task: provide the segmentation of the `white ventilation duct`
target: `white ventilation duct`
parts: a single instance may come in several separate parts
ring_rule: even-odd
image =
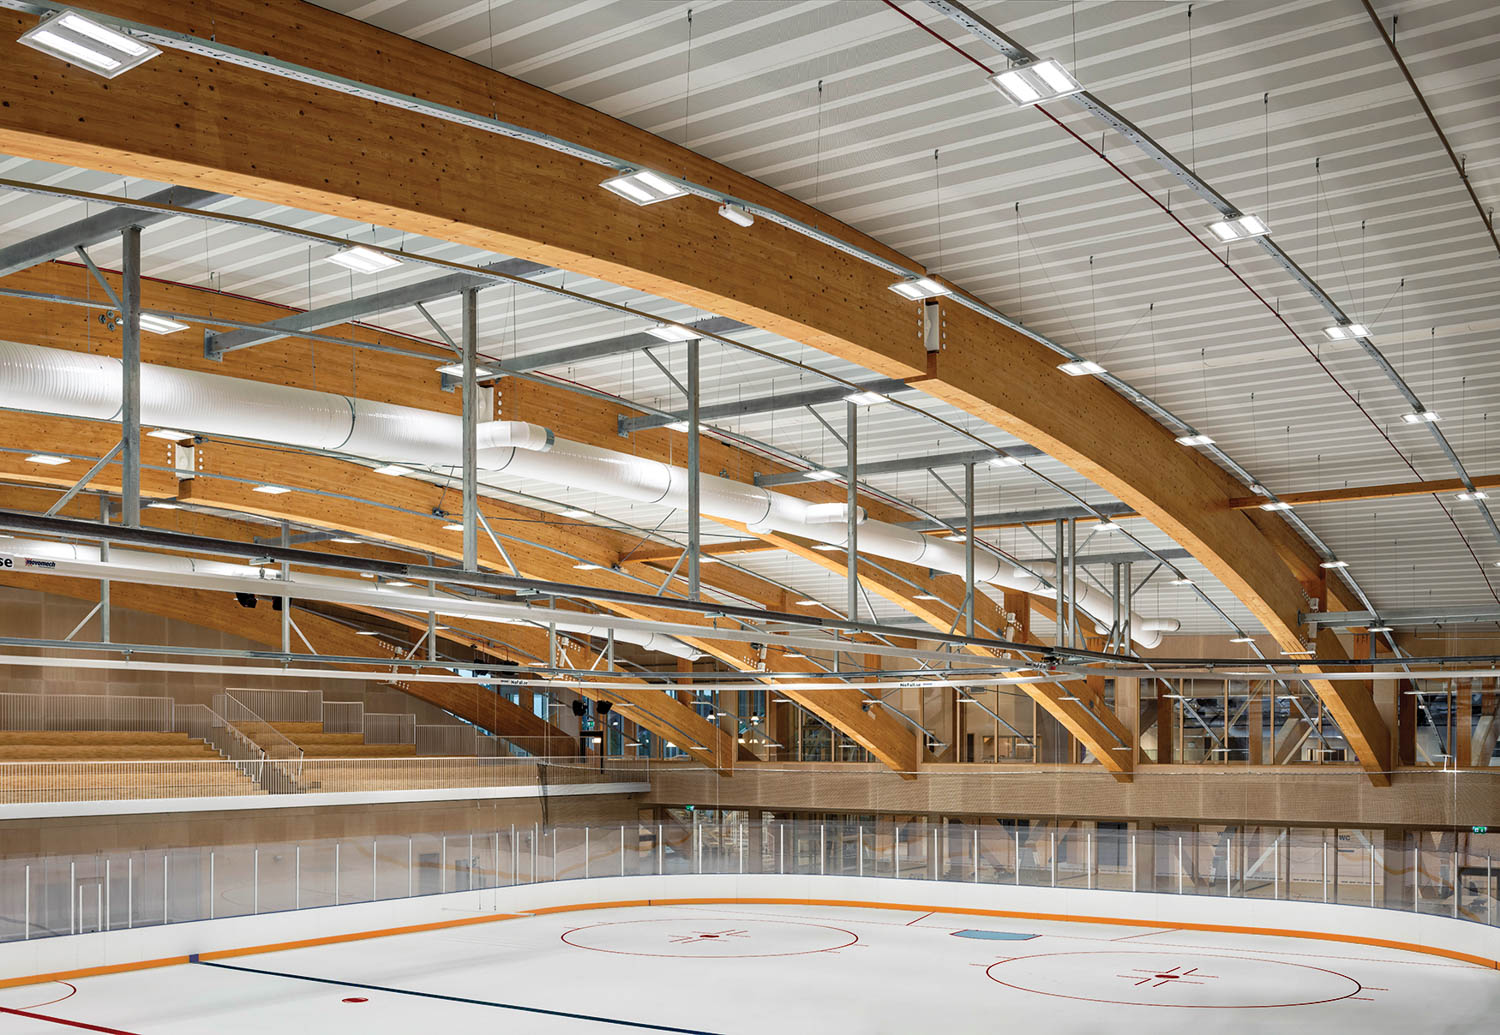
[[[337,451],[376,460],[451,468],[461,463],[461,422],[457,416],[390,404],[143,363],[141,370],[141,418],[143,425]],[[551,430],[520,422],[497,421],[478,427],[479,466],[496,485],[495,474],[533,479],[635,501],[679,508],[687,506],[686,469],[552,436]],[[25,399],[30,410],[106,420],[120,419],[121,366],[118,359],[0,341],[0,383],[13,399]],[[756,532],[773,531],[842,547],[848,535],[841,505],[814,504],[760,487],[705,474],[699,480],[701,513],[744,524]],[[867,520],[861,510],[858,551],[961,576],[965,570],[964,546],[887,523]],[[975,580],[1048,598],[1056,595],[1042,580],[1052,574],[1048,565],[1028,572],[981,550],[975,556]],[[1077,606],[1100,626],[1113,626],[1115,605],[1109,594],[1080,583]],[[1131,637],[1144,648],[1157,647],[1164,633],[1180,627],[1176,619],[1151,619],[1131,614]]]
[[[15,559],[15,568],[32,573],[95,578],[113,578],[123,582],[189,586],[267,596],[312,599],[424,614],[430,611],[445,618],[467,619],[511,625],[554,626],[561,632],[606,639],[611,631],[584,621],[555,622],[548,618],[526,619],[524,607],[480,600],[470,601],[415,588],[299,572],[284,580],[255,564],[216,561],[111,547],[108,560],[101,560],[98,546],[16,538],[0,540],[0,557]],[[613,629],[615,640],[681,658],[695,659],[703,653],[670,636],[633,629]]]

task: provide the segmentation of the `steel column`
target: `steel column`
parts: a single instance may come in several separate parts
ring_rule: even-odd
[[[122,230],[122,314],[122,396],[121,409],[122,431],[122,521],[128,527],[138,527],[140,522],[140,273],[141,226],[134,225]]]
[[[700,398],[700,340],[695,338],[686,341],[687,361],[687,403],[688,439],[687,476],[688,568],[689,598],[695,600],[700,599],[701,532],[700,495],[700,433],[699,420]]]
[[[974,465],[970,463],[964,466],[965,538],[965,623],[966,635],[971,637],[975,635],[976,590],[975,583],[975,535],[974,522],[975,498]]]
[[[109,643],[111,635],[111,622],[110,579],[100,579],[100,612],[101,642]],[[110,522],[110,502],[108,497],[101,497],[101,521],[107,527]],[[106,539],[101,539],[99,543],[100,557],[101,562],[107,563],[109,559],[110,542]]]
[[[468,288],[462,294],[462,515],[462,566],[469,571],[477,570],[477,440],[476,435],[477,409],[476,364],[477,342],[477,310],[478,288]]]
[[[1066,646],[1064,614],[1065,601],[1064,597],[1066,557],[1065,550],[1065,519],[1058,518],[1054,520],[1054,546],[1055,554],[1053,580],[1055,608],[1055,632],[1054,636],[1055,646],[1060,647]]]
[[[291,623],[290,598],[283,593],[280,598],[281,606],[281,620],[280,624],[281,644],[281,652],[285,655],[290,654],[290,637]],[[284,547],[288,546],[290,533],[289,522],[283,518],[281,522],[280,545]],[[279,567],[283,587],[290,579],[290,564],[283,559]]]
[[[1077,557],[1077,518],[1068,518],[1067,526],[1067,645],[1074,647],[1080,646],[1076,607],[1078,570]]]
[[[846,555],[847,577],[847,614],[850,621],[858,621],[858,599],[859,593],[858,570],[858,516],[857,497],[858,475],[858,405],[847,401],[846,408],[847,476]]]

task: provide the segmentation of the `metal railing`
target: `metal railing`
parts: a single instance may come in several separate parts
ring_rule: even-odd
[[[217,718],[243,738],[249,740],[261,753],[260,763],[256,768],[254,776],[258,784],[270,793],[295,793],[303,759],[303,750],[234,695],[227,692],[215,696]]]
[[[415,716],[407,713],[379,713],[365,712],[363,718],[363,729],[364,741],[368,744],[400,744],[415,743]]]
[[[1494,864],[1500,835],[1458,843],[1451,831],[1410,831],[1399,835],[1329,839],[1318,830],[1280,830],[1252,843],[1216,836],[1206,845],[1193,828],[1130,831],[1091,829],[1043,820],[1000,824],[786,821],[751,824],[739,814],[669,811],[667,821],[584,825],[531,825],[449,834],[389,835],[0,860],[0,942],[571,879],[639,875],[755,873],[887,878],[993,885],[1296,901],[1391,909],[1489,925],[1500,923]]]
[[[476,730],[473,726],[452,724],[416,724],[414,728],[414,742],[417,755],[476,755]]]
[[[157,696],[133,696],[35,693],[0,693],[0,730],[17,731],[96,731],[173,732],[173,699]]]
[[[364,702],[325,701],[322,706],[322,724],[324,733],[349,733],[362,734],[364,730]]]
[[[325,719],[325,706],[322,691],[266,689],[226,687],[224,693],[231,695],[244,706],[268,722],[302,722],[323,723]],[[215,710],[223,711],[218,702],[220,695],[215,695]]]

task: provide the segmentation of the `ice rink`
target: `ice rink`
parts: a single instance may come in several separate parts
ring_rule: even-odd
[[[57,1035],[70,1031],[176,1035],[251,1032],[324,1033],[501,1030],[550,1033],[587,1031],[932,1033],[1013,1030],[1096,1032],[1124,1023],[1160,1032],[1348,1032],[1463,1032],[1491,1030],[1500,1002],[1500,973],[1470,964],[1394,950],[1300,939],[831,906],[725,904],[602,909],[526,916],[454,928],[258,954],[77,980],[0,989],[0,1031],[8,1035]]]

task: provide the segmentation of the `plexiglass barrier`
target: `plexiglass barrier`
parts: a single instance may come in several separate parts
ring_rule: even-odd
[[[1495,864],[1500,835],[1409,830],[1397,837],[1373,831],[1227,827],[1123,829],[1105,824],[1017,820],[970,823],[816,821],[748,822],[743,812],[672,810],[665,821],[604,825],[539,824],[465,833],[320,839],[37,858],[0,858],[0,940],[27,939],[581,878],[698,873],[836,875],[1322,902],[1419,912],[1492,925],[1500,921]]]

